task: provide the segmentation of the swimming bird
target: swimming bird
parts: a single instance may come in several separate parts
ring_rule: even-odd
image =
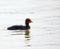
[[[29,23],[31,23],[32,22],[30,18],[27,18],[25,21],[25,26],[21,25],[16,25],[8,27],[7,30],[25,30],[30,29],[30,27]]]

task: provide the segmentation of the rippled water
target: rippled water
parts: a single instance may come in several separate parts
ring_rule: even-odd
[[[60,49],[60,1],[58,0],[48,0],[50,1],[46,0],[45,1],[43,0],[22,0],[24,1],[16,0],[11,0],[13,1],[9,0],[10,1],[6,0],[0,0],[0,49]],[[33,22],[33,23],[30,24],[31,28],[30,30],[24,31],[19,30],[15,31],[11,31],[7,30],[7,27],[14,25],[16,25],[23,24],[24,26],[24,20],[27,18],[31,18]],[[26,35],[25,36],[26,33],[30,33]]]

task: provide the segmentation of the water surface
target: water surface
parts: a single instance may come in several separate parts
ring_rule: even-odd
[[[0,48],[3,49],[60,49],[60,1],[58,0],[22,0],[24,1],[18,0],[8,0],[10,1],[6,0],[0,0]],[[24,20],[27,18],[31,18],[33,22],[33,23],[30,24],[31,28],[29,31],[19,31],[21,30],[15,31],[9,31],[8,32],[7,27],[14,25],[21,25],[19,24],[25,25],[24,22]],[[30,34],[25,35],[26,33],[27,32]]]

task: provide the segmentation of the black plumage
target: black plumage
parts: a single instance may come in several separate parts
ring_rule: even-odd
[[[30,20],[32,19],[27,18],[25,21],[25,26],[21,25],[15,25],[7,28],[7,30],[23,30],[30,29],[29,23],[33,22]]]

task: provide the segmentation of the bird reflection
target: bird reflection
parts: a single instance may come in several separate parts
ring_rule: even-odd
[[[29,30],[25,30],[25,38],[30,38],[30,31]]]
[[[31,46],[30,41],[30,31],[28,30],[23,31],[26,33],[24,34],[19,33],[21,32],[15,33],[15,32],[12,34],[10,35],[24,35],[25,41],[25,46],[30,47]],[[17,31],[16,30],[16,32],[17,32]]]
[[[26,46],[31,46],[30,43],[30,32],[31,31],[27,30],[25,32],[25,42]]]

